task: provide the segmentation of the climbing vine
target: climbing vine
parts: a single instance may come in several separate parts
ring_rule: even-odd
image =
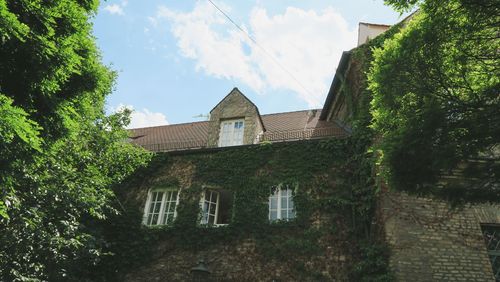
[[[354,50],[351,61],[353,74],[347,74],[342,91],[353,108],[350,123],[353,127],[353,133],[350,137],[254,145],[250,146],[164,153],[158,153],[148,167],[139,171],[117,190],[123,211],[122,215],[102,223],[101,228],[110,238],[109,252],[114,254],[99,265],[107,275],[106,280],[121,279],[120,273],[148,263],[153,259],[161,242],[169,242],[162,249],[163,254],[178,250],[196,253],[217,245],[234,246],[251,239],[262,260],[275,260],[287,263],[293,276],[305,280],[328,280],[327,276],[306,263],[327,255],[328,250],[325,246],[333,246],[335,252],[345,254],[343,278],[355,281],[391,281],[391,276],[388,270],[388,253],[376,221],[377,190],[374,179],[374,155],[370,148],[374,139],[374,133],[370,128],[371,116],[368,110],[372,92],[366,88],[366,73],[369,67],[374,46],[379,46],[399,29],[397,25],[382,36]],[[146,227],[140,224],[147,190],[155,187],[176,187],[181,189],[176,219],[170,225],[157,227]],[[230,225],[214,228],[200,225],[200,195],[205,187],[216,187],[232,191],[234,198]],[[292,184],[296,218],[290,221],[268,222],[268,199],[273,187],[280,184]]]
[[[123,269],[140,266],[142,262],[149,262],[156,251],[153,246],[165,241],[177,249],[196,252],[217,244],[234,245],[243,240],[252,239],[259,254],[264,258],[291,262],[296,277],[322,277],[321,273],[302,263],[313,257],[325,255],[325,244],[336,246],[337,250],[348,253],[354,262],[362,249],[351,249],[369,233],[376,199],[371,176],[370,156],[366,149],[370,141],[368,136],[356,136],[339,139],[316,140],[260,145],[193,152],[177,152],[157,154],[149,167],[138,172],[126,185],[117,191],[124,210],[122,216],[108,220],[101,227],[104,232],[113,237],[109,250],[114,256],[104,259],[102,266],[108,274],[107,280],[118,279]],[[177,187],[182,188],[175,221],[170,225],[150,228],[140,225],[144,202],[132,198],[139,193],[143,193],[153,187]],[[234,200],[230,225],[213,228],[199,225],[199,205],[200,195],[205,186],[224,188],[233,192]],[[293,196],[297,216],[293,221],[268,222],[268,198],[274,186],[283,183],[295,184]],[[345,275],[359,275],[351,264]],[[123,234],[131,234],[133,241],[127,236]],[[297,262],[296,257],[304,258]]]

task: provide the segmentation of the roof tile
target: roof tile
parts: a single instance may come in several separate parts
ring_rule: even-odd
[[[325,137],[330,136],[344,136],[348,134],[338,125],[334,122],[323,121],[319,120],[321,109],[308,110],[261,115],[266,131],[261,137],[260,141],[272,141],[272,142]],[[131,129],[130,131],[130,138],[131,142],[152,151],[163,151],[202,148],[206,146],[208,139],[208,121],[197,122]]]

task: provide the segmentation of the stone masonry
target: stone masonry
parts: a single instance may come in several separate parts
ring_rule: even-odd
[[[498,206],[488,205],[469,205],[459,209],[452,209],[449,204],[440,201],[427,198],[419,198],[402,193],[391,192],[384,195],[382,206],[383,220],[385,224],[386,239],[391,249],[390,265],[395,274],[397,281],[495,281],[482,233],[480,223],[500,223],[500,210]]]
[[[284,258],[269,253],[265,245],[249,236],[235,237],[229,237],[225,240],[205,244],[201,247],[191,248],[180,248],[164,237],[156,243],[153,253],[140,268],[131,268],[124,276],[124,281],[192,281],[191,268],[197,265],[198,259],[203,259],[211,272],[209,281],[347,281],[355,258],[355,254],[345,236],[333,237],[327,234],[317,239],[317,246],[320,251],[316,254],[298,254]],[[148,190],[162,185],[179,187],[181,195],[192,187],[196,168],[186,155],[181,154],[172,156],[169,163],[159,167],[153,176],[140,184],[123,190],[120,196],[124,205],[131,208],[135,207],[141,214],[144,208]],[[273,240],[289,242],[294,242],[294,238],[299,238],[304,231],[300,228],[289,227],[280,231]],[[313,228],[317,228],[323,223],[316,219]],[[199,232],[204,232],[202,227]]]
[[[219,138],[221,121],[231,119],[237,119],[239,118],[244,119],[244,133],[243,144],[253,144],[257,135],[263,131],[263,127],[261,122],[259,113],[257,107],[236,88],[234,88],[219,104],[215,106],[210,113],[210,122],[208,132],[208,147],[217,147]]]
[[[240,242],[210,246],[203,250],[195,251],[179,250],[173,246],[169,246],[167,242],[158,247],[157,253],[148,264],[127,274],[124,281],[136,282],[157,281],[193,281],[191,270],[201,258],[211,273],[202,281],[347,281],[347,277],[346,256],[339,255],[338,251],[330,246],[324,247],[329,248],[325,255],[308,258],[303,271],[314,271],[319,273],[321,278],[315,279],[297,277],[296,268],[296,263],[302,263],[305,259],[299,256],[291,258],[286,261],[282,261],[263,256],[253,240],[243,240]]]

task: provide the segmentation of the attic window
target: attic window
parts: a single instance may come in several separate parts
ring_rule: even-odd
[[[227,120],[221,122],[220,130],[219,143],[219,147],[232,146],[243,145],[244,127],[244,119],[238,119],[236,120]]]
[[[221,189],[206,189],[203,193],[201,201],[201,211],[202,213],[201,224],[216,225],[224,225],[230,223],[231,214],[233,202],[233,196],[231,192],[227,190]]]
[[[176,209],[179,199],[179,191],[176,189],[168,188],[166,189],[157,189],[149,191],[144,213],[144,224],[151,226],[156,225],[164,225],[168,224],[172,222],[176,216]]]
[[[285,220],[289,220],[295,218],[295,211],[294,206],[291,185],[280,185],[273,188],[273,193],[269,197],[269,221]]]

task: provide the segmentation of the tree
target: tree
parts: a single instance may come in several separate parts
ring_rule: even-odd
[[[500,129],[500,90],[499,55],[500,46],[499,33],[500,6],[494,1],[452,0],[448,1],[386,0],[399,11],[407,11],[420,3],[420,9],[402,31],[384,43],[383,47],[375,50],[375,57],[369,75],[369,86],[374,96],[371,107],[374,120],[373,126],[382,138],[378,145],[382,170],[391,187],[420,195],[431,194],[454,200],[472,202],[492,201],[500,203],[500,161],[499,157]],[[459,180],[449,176],[460,174]]]
[[[87,269],[81,269],[82,265],[93,266],[100,259],[105,242],[89,228],[89,222],[102,220],[116,212],[112,188],[117,186],[124,178],[149,159],[148,153],[125,142],[128,134],[121,128],[128,123],[128,112],[106,116],[103,109],[106,95],[111,92],[115,74],[102,64],[92,36],[92,25],[90,21],[98,6],[98,1],[76,1],[72,0],[50,1],[22,0],[14,1],[0,0],[0,211],[0,281],[24,280],[82,280]]]

